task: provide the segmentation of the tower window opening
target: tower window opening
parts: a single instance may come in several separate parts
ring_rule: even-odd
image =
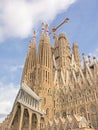
[[[45,79],[45,70],[43,70],[43,82]]]
[[[44,106],[46,103],[46,98],[44,98]]]
[[[47,81],[47,70],[46,72],[46,83]]]
[[[54,101],[54,108],[55,106],[55,99]]]
[[[49,71],[48,73],[48,84],[49,82]]]
[[[51,67],[49,66],[50,61],[48,61],[48,67]],[[50,59],[50,57],[48,53],[48,59]],[[49,52],[48,52],[49,53]]]
[[[51,96],[51,89],[49,87],[48,91],[48,95]]]
[[[46,111],[47,117],[49,114],[49,108],[47,108]]]
[[[48,58],[47,55],[47,50],[46,52],[46,67],[47,65]]]

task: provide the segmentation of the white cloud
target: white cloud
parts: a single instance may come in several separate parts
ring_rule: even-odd
[[[5,84],[0,82],[0,115],[5,115],[9,114],[12,108],[16,95],[19,89],[19,86],[16,86],[12,83],[5,85]],[[1,122],[3,118],[4,119],[5,116],[0,116],[0,120]]]
[[[32,28],[36,26],[37,26],[38,22],[41,21],[47,21],[49,22],[53,20],[57,14],[64,10],[69,9],[67,8],[77,0],[0,0],[0,39],[2,40],[8,37],[17,37],[24,38],[30,36],[32,32]]]
[[[9,69],[9,71],[13,72],[17,71],[21,69],[23,69],[23,65],[18,65],[16,66],[11,66]]]
[[[98,52],[98,47],[96,50],[97,54]]]
[[[98,48],[97,48],[94,53],[94,55],[98,60]]]
[[[5,119],[7,115],[3,114],[5,115],[1,114],[0,115],[0,122],[1,124],[3,120],[4,122],[4,118]]]

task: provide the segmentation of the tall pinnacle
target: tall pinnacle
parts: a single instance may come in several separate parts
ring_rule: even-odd
[[[42,35],[44,32],[44,23],[42,23]]]
[[[49,33],[48,23],[47,25],[46,23],[46,35],[50,34]]]
[[[29,44],[29,48],[26,59],[23,71],[22,75],[22,79],[21,82],[23,82],[26,76],[27,84],[33,91],[34,89],[36,77],[36,71],[35,73],[36,67],[36,32],[34,31],[33,37],[33,41],[32,39]]]
[[[36,31],[34,31],[33,36],[33,41],[37,40],[36,39]]]

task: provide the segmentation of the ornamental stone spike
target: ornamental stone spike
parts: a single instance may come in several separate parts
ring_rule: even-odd
[[[44,33],[44,23],[42,21],[42,33]]]
[[[34,29],[33,35],[33,39],[35,42],[36,38],[36,31]]]
[[[47,25],[46,23],[46,35],[50,34],[49,33],[48,23]]]

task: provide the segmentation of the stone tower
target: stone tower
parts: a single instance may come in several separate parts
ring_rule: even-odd
[[[54,45],[55,49],[54,54],[55,55],[55,59],[60,69],[61,67],[64,68],[66,67],[67,69],[67,67],[70,62],[70,47],[69,42],[67,37],[64,33],[60,33],[58,37],[59,38],[55,38],[55,47]]]
[[[54,101],[55,107],[54,105],[55,111],[55,117],[57,118],[61,116],[62,111],[61,107],[62,109],[62,104],[63,100],[62,98],[63,94],[61,93],[65,93],[66,89],[66,85],[67,71],[69,70],[69,66],[71,61],[71,55],[69,42],[67,37],[64,33],[60,33],[59,36],[54,35],[55,42],[54,49],[53,57],[54,67],[56,69],[52,70],[54,71],[54,89],[55,87]]]
[[[27,83],[30,88],[34,91],[36,83],[36,68],[37,70],[36,65],[37,67],[36,62],[36,32],[34,31],[33,41],[32,39],[30,42],[29,49],[27,55],[24,67],[22,77],[21,83],[22,82],[23,82],[25,79]]]
[[[37,63],[38,75],[37,73],[39,84],[39,96],[42,97],[42,101],[41,108],[45,110],[46,111],[46,115],[50,120],[53,119],[53,107],[54,109],[53,102],[53,81],[52,66],[53,66],[52,63],[52,55],[50,41],[48,34],[48,25],[46,25],[46,31],[44,34],[44,23],[42,23],[42,33],[40,37],[39,45],[38,50]]]
[[[81,67],[81,63],[80,58],[78,45],[75,43],[73,43],[72,52],[74,56],[75,61],[78,66]]]

